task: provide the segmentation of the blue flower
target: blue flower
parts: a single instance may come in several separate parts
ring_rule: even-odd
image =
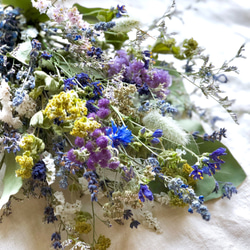
[[[41,55],[42,58],[46,60],[51,60],[49,59],[53,56],[50,54],[48,54],[45,50]]]
[[[44,162],[44,161],[41,160],[36,163],[32,169],[32,178],[36,180],[45,181],[46,177],[46,166]]]
[[[219,158],[219,156],[224,155],[226,155],[225,150],[226,152],[226,149],[221,147],[219,148],[210,154],[209,156],[214,162],[219,163],[224,163],[224,161]]]
[[[141,201],[141,202],[145,202],[145,198],[143,197],[145,197],[151,201],[153,200],[153,195],[151,191],[149,190],[147,185],[140,184],[140,189],[138,195],[138,196]]]
[[[200,169],[199,169],[197,165],[193,165],[192,168],[194,169],[190,174],[189,176],[192,176],[194,180],[197,179],[201,179],[199,180],[203,179],[203,171]]]
[[[124,210],[124,214],[123,215],[124,219],[128,220],[129,218],[133,216],[133,214],[130,209],[126,209],[128,210]]]
[[[108,135],[110,139],[111,139],[113,143],[112,144],[113,147],[117,147],[121,144],[124,146],[126,146],[131,142],[133,138],[132,133],[129,129],[126,128],[128,127],[123,125],[122,127],[118,126],[115,125],[113,121],[112,122],[112,129],[110,128],[106,130],[106,135]]]
[[[136,220],[133,220],[132,218],[132,222],[130,224],[130,228],[134,228],[133,227],[137,228],[140,223]]]
[[[229,199],[231,199],[233,193],[237,194],[237,190],[235,186],[232,186],[234,185],[230,182],[226,182],[222,187],[223,194],[222,198],[227,197]]]
[[[75,77],[71,77],[73,78],[64,79],[64,91],[68,90],[66,89],[71,90],[73,86],[77,85],[75,81],[74,83]]]
[[[121,8],[118,4],[117,7],[118,12],[116,14],[116,18],[119,18],[123,15],[120,13],[126,13],[127,12],[125,8],[125,5],[122,5]]]
[[[156,138],[162,137],[163,133],[164,132],[160,129],[156,129],[153,134],[152,137],[158,137]]]

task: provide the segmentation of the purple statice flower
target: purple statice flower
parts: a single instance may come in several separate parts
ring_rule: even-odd
[[[219,158],[219,156],[228,154],[224,152],[226,151],[226,149],[221,147],[219,148],[210,154],[209,156],[214,162],[222,164],[220,163],[224,163],[224,161]]]
[[[109,106],[110,102],[108,99],[104,98],[103,98],[99,100],[98,103],[98,107],[101,108],[106,108],[106,110]]]
[[[112,112],[108,109],[106,108],[101,108],[96,112],[98,113],[96,113],[99,118],[104,119],[108,116],[110,116],[108,115]]]
[[[76,146],[80,148],[84,146],[85,140],[84,142],[84,138],[78,137],[77,136],[74,142]]]
[[[45,181],[46,179],[46,166],[44,162],[44,161],[40,160],[42,161],[39,161],[33,166],[32,171],[32,178],[35,180]]]
[[[199,180],[203,179],[203,171],[197,167],[199,166],[197,165],[193,165],[192,167],[194,170],[188,175],[191,176],[192,176],[194,180],[199,179],[201,179]]]
[[[153,196],[152,192],[149,189],[147,185],[141,184],[140,185],[140,189],[138,195],[138,196],[141,201],[141,202],[145,202],[145,197],[151,201],[154,199]]]
[[[128,129],[126,128],[128,127],[123,125],[122,127],[118,126],[115,125],[113,121],[112,122],[112,128],[108,128],[106,131],[106,135],[111,139],[113,143],[112,144],[113,147],[117,147],[121,144],[124,146],[126,146],[132,141],[133,137],[132,132]]]
[[[147,78],[147,71],[144,67],[144,63],[140,61],[134,60],[131,62],[130,62],[127,68],[125,76],[125,79],[131,83],[135,83],[137,85],[142,86]]]
[[[148,79],[147,83],[150,88],[156,88],[161,84],[163,84],[163,88],[165,89],[170,86],[171,86],[172,81],[170,76],[168,72],[164,70],[160,69],[154,69],[154,70],[149,73],[151,73],[151,77]],[[168,90],[164,90],[165,92]]]
[[[114,76],[112,75],[118,74],[121,70],[123,66],[128,66],[129,64],[129,57],[126,52],[127,51],[121,50],[120,50],[116,52],[117,54],[117,55],[114,59],[110,61],[109,66],[108,73],[109,77]]]

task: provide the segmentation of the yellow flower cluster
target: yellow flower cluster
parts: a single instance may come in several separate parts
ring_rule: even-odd
[[[57,95],[56,95],[50,100],[45,109],[43,112],[49,119],[54,120],[55,118],[59,118],[59,120],[70,121],[70,120],[74,120],[87,114],[87,109],[85,106],[86,101],[79,98],[78,97],[77,93],[73,90],[66,92],[61,92]]]
[[[90,118],[84,117],[80,118],[82,119],[77,120],[74,122],[74,126],[71,132],[70,133],[71,135],[81,137],[85,137],[87,134],[87,132],[93,132],[93,131],[101,126],[101,124]]]
[[[100,235],[97,241],[97,242],[94,247],[94,250],[105,250],[110,247],[111,243],[111,240],[110,239],[105,237],[104,235]]]
[[[91,224],[88,223],[84,221],[77,221],[75,227],[75,229],[78,233],[83,234],[81,233],[85,234],[88,234],[92,229],[92,228]]]
[[[16,170],[16,173],[17,177],[22,177],[23,179],[32,177],[31,176],[32,168],[34,164],[33,162],[33,158],[31,157],[26,153],[27,154],[23,154],[23,156],[16,156],[15,160],[21,167],[20,169]]]

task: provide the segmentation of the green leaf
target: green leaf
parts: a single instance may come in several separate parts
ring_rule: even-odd
[[[27,20],[27,24],[30,20],[31,21],[35,24],[40,22],[44,22],[48,20],[50,20],[49,19],[46,14],[40,14],[40,13],[36,8],[32,7],[32,4],[30,0],[2,0],[2,4],[7,5],[12,5],[12,6],[20,8],[23,14],[26,18]]]
[[[17,60],[25,65],[28,65],[29,60],[29,56],[32,49],[31,43],[32,42],[28,40],[28,41],[18,44],[14,50],[10,53],[8,55],[13,58],[17,59]]]
[[[153,54],[154,53],[167,54],[171,54],[172,52],[171,53],[171,48],[166,45],[166,44],[159,42],[160,43],[156,43],[152,49]]]
[[[13,195],[17,193],[21,187],[22,185],[22,180],[20,177],[16,177],[16,173],[14,172],[18,169],[18,165],[15,160],[15,155],[12,153],[5,153],[4,158],[4,162],[1,169],[1,177],[4,177],[0,179],[0,188],[2,192],[0,200],[0,210],[3,206],[3,205],[7,203],[11,195]]]
[[[113,45],[116,51],[117,50],[121,49],[122,46],[125,41],[129,39],[129,35],[128,37],[127,33],[123,33],[119,32],[121,33],[113,32],[105,32],[105,37],[106,43],[109,43]]]
[[[73,6],[77,7],[77,8],[82,15],[83,13],[83,19],[89,23],[92,24],[97,23],[101,20],[97,17],[100,11],[108,11],[108,9],[98,8],[87,8],[82,6],[78,4],[74,4]]]
[[[200,153],[204,153],[207,152],[211,153],[217,149],[221,147],[226,148],[226,151],[227,155],[223,155],[222,159],[226,162],[220,165],[221,169],[222,170],[218,170],[214,176],[209,178],[214,178],[218,181],[225,182],[232,182],[234,186],[238,187],[245,179],[246,178],[246,174],[240,165],[237,161],[233,156],[230,151],[225,145],[218,141],[212,142],[208,141],[204,142],[202,138],[198,138],[197,142],[199,146]],[[218,198],[222,196],[222,192],[220,189],[218,193],[212,193],[208,196],[204,198],[206,201],[211,199]],[[202,182],[201,180],[197,183]]]
[[[162,192],[168,193],[168,189],[165,186],[162,179],[160,179],[157,175],[155,179],[155,180],[150,182],[148,185],[150,190],[152,191],[152,193],[160,194]]]

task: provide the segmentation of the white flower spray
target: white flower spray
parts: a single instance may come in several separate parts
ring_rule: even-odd
[[[31,118],[36,112],[36,102],[31,98],[30,98],[28,94],[25,94],[23,101],[16,109],[16,112],[17,110],[19,116],[25,116],[27,118]]]
[[[143,124],[149,129],[153,131],[157,129],[161,129],[163,132],[163,137],[164,137],[174,143],[184,145],[184,146],[189,142],[188,135],[178,124],[176,121],[171,118],[173,117],[169,117],[165,116],[164,118],[161,114],[159,114],[157,110],[151,110],[143,119]]]
[[[0,110],[0,120],[6,123],[16,129],[20,128],[22,125],[22,123],[19,117],[13,117],[11,103],[12,105],[11,99],[10,88],[8,84],[5,80],[3,80],[1,81],[0,90],[0,101],[2,105],[2,110]]]

